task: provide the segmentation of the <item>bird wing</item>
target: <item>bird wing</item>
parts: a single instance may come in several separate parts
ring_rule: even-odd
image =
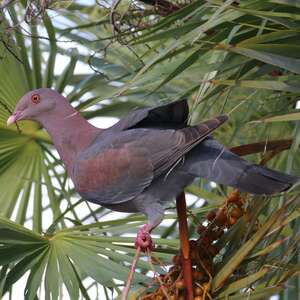
[[[209,120],[198,125],[177,130],[170,130],[133,129],[113,134],[107,133],[101,142],[92,146],[79,157],[74,169],[73,179],[76,188],[82,196],[89,200],[93,200],[101,204],[115,204],[125,202],[133,199],[147,188],[155,178],[168,173],[186,153],[208,136],[211,132],[227,120],[227,116],[220,116],[216,118]]]
[[[187,124],[189,110],[187,100],[183,99],[178,101],[155,107],[148,108],[137,109],[131,112],[117,123],[110,128],[118,131],[135,128],[182,128],[188,125]]]
[[[213,132],[217,128],[221,125],[228,120],[228,116],[222,115],[212,119],[208,120],[199,124],[195,126],[187,127],[176,131],[177,136],[174,140],[172,147],[168,147],[166,150],[161,153],[154,153],[154,159],[152,159],[154,166],[154,173],[155,177],[157,177],[164,173],[177,164],[178,161],[183,158],[185,154],[191,150]]]
[[[93,153],[95,149],[89,150],[78,158],[74,167],[72,177],[77,191],[86,199],[103,204],[115,204],[125,202],[134,198],[144,190],[153,181],[153,167],[149,158],[147,148],[141,147],[139,143],[131,143],[125,142],[122,144],[122,137],[112,141],[111,144],[104,148],[100,146],[99,153]]]

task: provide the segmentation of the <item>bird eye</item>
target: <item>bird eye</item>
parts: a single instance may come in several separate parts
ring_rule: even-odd
[[[36,94],[34,94],[31,96],[31,100],[34,104],[38,104],[40,101],[40,95]]]

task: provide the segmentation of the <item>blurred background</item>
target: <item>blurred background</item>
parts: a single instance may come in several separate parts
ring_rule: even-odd
[[[7,128],[6,121],[21,96],[30,90],[41,87],[52,87],[68,98],[72,105],[97,127],[108,127],[134,108],[157,105],[185,98],[188,98],[191,113],[189,123],[194,124],[223,113],[229,114],[229,121],[213,135],[228,148],[255,143],[242,149],[247,159],[290,174],[300,175],[299,136],[300,115],[297,104],[300,99],[300,3],[291,0],[245,1],[198,0],[182,1],[149,0],[97,1],[6,1],[0,2],[0,245],[0,295],[5,299],[116,299],[121,291],[134,255],[133,241],[139,226],[145,221],[143,216],[115,213],[81,199],[73,187],[47,133],[36,122],[26,121]],[[299,187],[284,194],[268,198],[244,195],[243,215],[214,243],[219,251],[211,261],[213,268],[208,299],[270,299],[300,299],[299,273],[300,269],[298,249],[299,235]],[[174,263],[172,259],[179,249],[175,202],[169,204],[164,221],[154,232],[157,248],[153,255],[157,262],[152,269],[147,256],[141,258],[130,297],[144,297],[158,288],[158,283],[152,280],[157,274],[165,274]],[[186,190],[189,209],[190,236],[194,239],[198,239],[197,226],[208,224],[207,213],[224,205],[232,189],[199,179]],[[260,229],[269,227],[265,233]],[[245,243],[251,239],[256,242]]]

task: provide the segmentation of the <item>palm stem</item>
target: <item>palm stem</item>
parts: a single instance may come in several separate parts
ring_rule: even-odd
[[[186,208],[186,201],[184,191],[176,198],[176,205],[178,217],[179,227],[179,231],[181,247],[181,252],[182,261],[181,261],[183,273],[184,280],[186,288],[186,300],[193,300],[193,289],[192,272],[192,268],[190,256],[190,252],[189,239],[187,219]]]

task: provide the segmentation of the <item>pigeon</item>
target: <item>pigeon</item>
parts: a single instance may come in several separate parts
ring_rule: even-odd
[[[57,150],[66,167],[68,174],[74,183],[75,189],[84,199],[115,211],[135,213],[139,212],[146,215],[148,222],[138,232],[135,245],[144,249],[152,249],[151,231],[162,222],[164,214],[164,206],[178,195],[198,177],[254,194],[270,195],[286,191],[299,181],[298,177],[279,172],[247,161],[231,152],[211,136],[212,132],[228,120],[228,116],[222,115],[193,126],[188,125],[189,108],[186,99],[154,107],[150,107],[133,110],[114,125],[106,129],[102,129],[95,127],[88,122],[74,109],[66,98],[53,89],[43,88],[28,92],[17,103],[14,113],[7,119],[7,125],[23,120],[33,120],[39,122],[50,135]]]

